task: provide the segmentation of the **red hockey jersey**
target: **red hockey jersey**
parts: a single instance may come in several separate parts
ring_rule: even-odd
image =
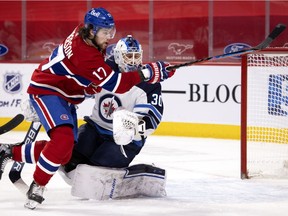
[[[96,48],[87,44],[79,35],[78,31],[81,26],[80,24],[64,41],[64,42],[54,49],[50,57],[43,61],[35,71],[33,72],[30,84],[27,91],[29,94],[46,95],[57,95],[74,104],[81,103],[85,97],[84,89],[93,83],[94,85],[115,93],[122,93],[126,92],[135,85],[141,82],[138,72],[121,73],[115,72],[105,63],[104,55]]]

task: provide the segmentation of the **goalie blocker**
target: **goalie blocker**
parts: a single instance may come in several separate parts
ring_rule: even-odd
[[[146,164],[138,164],[126,168],[120,169],[86,165],[87,164],[79,164],[76,169],[66,174],[62,166],[59,170],[60,174],[68,184],[72,185],[71,192],[72,196],[89,199],[102,200],[128,198],[132,198],[144,196],[153,197],[161,197],[166,196],[166,192],[165,188],[166,182],[166,170]]]

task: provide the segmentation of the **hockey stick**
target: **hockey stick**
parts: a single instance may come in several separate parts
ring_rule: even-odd
[[[15,186],[17,188],[23,193],[26,194],[27,190],[28,192],[29,187],[24,181],[21,177],[21,173],[24,167],[25,163],[23,162],[17,162],[15,161],[12,166],[9,173],[9,178],[11,181]],[[41,127],[41,123],[39,122],[32,122],[26,135],[23,142],[24,144],[29,143],[35,141],[36,138]]]
[[[24,115],[20,114],[18,114],[14,117],[8,122],[2,126],[0,126],[0,135],[10,131],[22,123],[24,119]]]
[[[258,45],[254,47],[246,49],[240,50],[233,52],[223,54],[214,56],[191,61],[184,63],[178,64],[171,66],[170,66],[165,69],[170,70],[177,69],[181,67],[188,66],[197,63],[205,61],[213,60],[223,58],[239,55],[246,53],[250,53],[255,51],[264,49],[269,46],[270,43],[276,38],[285,30],[286,26],[283,24],[278,24],[272,31],[267,38]]]

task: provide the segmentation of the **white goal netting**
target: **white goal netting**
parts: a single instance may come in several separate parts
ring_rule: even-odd
[[[276,51],[271,50],[248,54],[247,57],[247,127],[246,132],[247,146],[247,171],[249,177],[288,177],[288,50]]]

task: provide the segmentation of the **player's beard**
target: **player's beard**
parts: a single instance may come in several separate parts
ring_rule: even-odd
[[[106,42],[102,42],[102,43],[97,42],[97,37],[95,34],[93,38],[87,38],[90,42],[91,46],[92,44],[101,52],[102,52],[106,51],[106,47],[107,48],[109,44],[106,40]]]
[[[101,52],[105,51],[109,44],[106,40],[106,42],[99,43],[98,44],[96,39],[95,37],[93,41],[92,39],[93,44],[97,47],[97,49]]]
[[[103,42],[105,43],[99,44],[98,45],[103,52],[104,49],[105,51],[108,46],[110,44],[107,42]]]

